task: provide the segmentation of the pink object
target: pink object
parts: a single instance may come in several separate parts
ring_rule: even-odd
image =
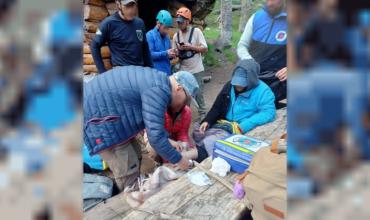
[[[234,197],[240,200],[241,198],[242,200],[245,195],[245,192],[242,185],[238,180],[234,185],[233,192]]]

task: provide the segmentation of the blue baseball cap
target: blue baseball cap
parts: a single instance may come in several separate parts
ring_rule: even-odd
[[[235,86],[247,87],[248,83],[247,79],[247,75],[246,71],[242,68],[238,67],[235,71],[231,81],[231,84]]]
[[[199,86],[196,79],[195,78],[192,74],[186,71],[180,71],[173,74],[173,75],[177,82],[177,83],[183,87],[187,97],[189,101],[191,101],[198,109],[199,107],[199,106],[195,99],[199,89]]]

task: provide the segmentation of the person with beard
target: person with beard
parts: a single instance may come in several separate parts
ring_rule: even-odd
[[[247,23],[237,47],[237,53],[240,60],[247,59],[254,59],[261,67],[261,71],[258,76],[258,78],[267,84],[272,90],[276,99],[275,104],[278,109],[286,106],[278,102],[286,98],[287,94],[286,82],[287,78],[287,58],[286,54],[287,34],[287,14],[285,10],[285,0],[266,0],[265,6],[250,17]]]
[[[227,82],[218,95],[212,107],[200,124],[196,123],[194,128],[193,137],[198,149],[198,160],[200,161],[212,155],[214,142],[236,132],[244,134],[256,127],[265,124],[274,120],[276,112],[274,103],[275,97],[271,89],[262,81],[257,78],[260,71],[260,65],[252,59],[240,60],[234,70],[231,81]],[[220,120],[226,120],[230,123],[224,123],[220,126]]]

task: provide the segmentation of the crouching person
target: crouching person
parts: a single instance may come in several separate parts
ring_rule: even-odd
[[[231,82],[227,82],[218,95],[211,109],[206,116],[200,123],[196,123],[194,128],[193,137],[198,149],[198,162],[212,155],[214,143],[215,141],[226,137],[234,133],[246,133],[257,126],[265,124],[274,120],[276,111],[274,103],[275,99],[273,92],[265,83],[258,79],[258,74],[261,66],[252,59],[246,59],[239,62],[234,70]]]
[[[189,130],[192,118],[192,113],[190,107],[186,105],[183,109],[178,112],[174,112],[170,109],[166,112],[165,119],[165,127],[169,135],[171,145],[175,147],[177,151],[181,153],[181,155],[186,157],[192,160],[196,159],[198,155],[197,150],[190,140],[189,134]],[[146,147],[148,151],[151,158],[160,163],[164,163],[169,162],[164,159],[159,157],[155,151],[150,145],[149,143],[146,143]]]
[[[122,191],[127,187],[132,185],[140,174],[141,147],[134,137],[145,128],[150,144],[161,157],[183,170],[187,170],[191,165],[189,158],[182,156],[170,142],[169,135],[164,126],[165,114],[168,108],[173,112],[179,112],[196,94],[199,87],[193,75],[184,71],[176,73],[169,77],[164,73],[148,67],[132,66],[125,66],[112,69],[109,74],[103,74],[96,76],[84,84],[84,141],[89,151],[90,155],[99,154],[106,163],[113,173],[118,189]]]

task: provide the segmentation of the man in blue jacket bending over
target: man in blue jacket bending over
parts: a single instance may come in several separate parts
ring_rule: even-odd
[[[84,99],[83,103],[84,111],[84,141],[89,151],[90,155],[99,154],[112,171],[117,185],[120,191],[135,182],[140,173],[141,148],[134,137],[145,128],[151,145],[159,155],[173,164],[177,164],[180,169],[187,170],[190,165],[189,159],[182,157],[180,153],[176,151],[176,144],[169,141],[169,137],[164,125],[165,113],[169,107],[172,112],[178,112],[195,97],[199,87],[192,74],[184,71],[178,72],[169,77],[164,73],[152,68],[137,66],[116,67],[105,74],[99,75],[84,83]]]
[[[158,12],[157,18],[157,23],[155,27],[146,34],[147,39],[152,59],[154,68],[163,72],[167,73],[167,75],[171,75],[171,68],[170,59],[175,58],[176,56],[175,50],[171,48],[171,44],[170,39],[168,35],[168,28],[172,26],[173,21],[170,13],[166,10],[162,10]]]

